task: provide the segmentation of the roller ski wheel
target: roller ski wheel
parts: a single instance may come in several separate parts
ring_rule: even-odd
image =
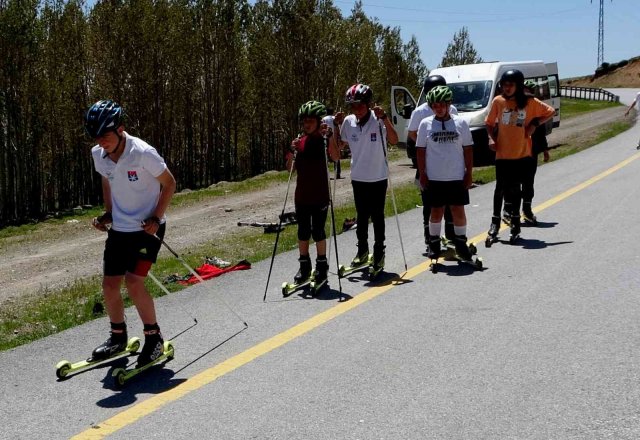
[[[325,279],[317,282],[315,281],[311,281],[310,286],[309,293],[311,297],[315,297],[317,294],[323,287],[328,285],[328,281],[329,280]]]
[[[520,237],[520,234],[512,234],[509,239],[509,243],[512,245],[516,244]]]
[[[155,365],[173,360],[175,355],[175,349],[171,341],[165,341],[163,344],[163,353],[156,359],[140,367],[131,369],[118,368],[113,371],[112,376],[114,378],[116,387],[120,388],[124,387],[129,380]]]
[[[72,363],[66,360],[60,361],[56,366],[56,375],[58,379],[62,380],[66,378],[71,374],[75,373],[82,370],[86,370],[93,367],[107,363],[130,354],[136,353],[140,348],[141,343],[139,337],[133,337],[128,340],[127,345],[125,349],[107,358],[99,360],[93,360],[91,357],[83,361]]]
[[[385,268],[382,266],[377,267],[371,266],[370,266],[368,270],[368,274],[370,279],[372,280],[376,279],[383,270]]]
[[[341,279],[355,272],[362,270],[367,269],[371,266],[373,258],[373,254],[369,254],[367,260],[360,265],[345,266],[343,265],[339,266],[338,274]]]
[[[532,226],[538,226],[538,222],[536,216],[532,213],[528,214],[523,214],[523,221],[525,225]]]
[[[483,261],[481,257],[475,257],[474,259],[466,260],[459,257],[457,257],[458,264],[465,265],[467,265],[471,267],[476,270],[482,270],[483,268]]]
[[[295,292],[310,286],[313,281],[313,273],[308,279],[300,283],[290,283],[284,282],[282,285],[282,293],[283,297],[287,297]]]
[[[435,259],[431,259],[430,266],[430,271],[434,274],[438,272],[438,260],[436,257]]]

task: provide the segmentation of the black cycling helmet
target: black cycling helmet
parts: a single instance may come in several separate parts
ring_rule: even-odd
[[[95,139],[102,136],[110,131],[117,132],[117,128],[123,123],[124,117],[124,112],[121,106],[112,100],[100,100],[91,106],[85,115],[85,129],[89,136]]]
[[[519,70],[515,69],[510,69],[503,73],[500,80],[500,85],[504,82],[511,82],[515,83],[518,88],[524,87],[524,77],[523,73]]]
[[[368,85],[362,84],[355,84],[350,87],[345,94],[345,100],[346,104],[363,103],[368,104],[372,101],[373,93],[371,89]]]
[[[432,89],[437,86],[446,86],[447,84],[445,78],[440,75],[429,75],[424,81],[423,87],[423,91],[425,94],[427,93]]]

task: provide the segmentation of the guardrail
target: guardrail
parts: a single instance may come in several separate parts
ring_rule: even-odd
[[[569,86],[560,86],[560,95],[564,97],[602,101],[619,102],[620,98],[619,96],[601,88],[600,88]]]

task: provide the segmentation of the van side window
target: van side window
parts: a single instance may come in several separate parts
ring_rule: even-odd
[[[396,112],[401,115],[403,114],[405,105],[408,104],[412,104],[412,100],[408,96],[406,91],[401,89],[396,89],[394,92],[395,104],[396,108]]]

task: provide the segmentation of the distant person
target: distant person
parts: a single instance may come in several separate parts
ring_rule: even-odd
[[[127,327],[125,322],[124,305],[120,291],[123,280],[144,326],[145,343],[137,360],[137,368],[149,364],[163,354],[163,338],[157,323],[154,300],[143,285],[151,267],[156,260],[166,228],[165,213],[176,187],[175,179],[156,149],[140,139],[131,135],[124,130],[124,112],[121,106],[111,100],[101,100],[91,106],[85,116],[85,131],[98,143],[91,150],[96,171],[102,176],[102,187],[105,209],[105,214],[93,219],[93,226],[98,230],[107,232],[104,254],[102,284],[106,310],[111,323],[110,337],[93,351],[92,358],[96,360],[106,359],[124,350],[127,344]]]
[[[339,126],[335,122],[334,109],[330,107],[326,107],[327,115],[322,119],[322,123],[326,124],[328,128],[332,131],[334,139],[339,139],[340,135],[339,130]],[[337,159],[330,159],[334,164],[335,179],[342,179],[341,174],[341,168],[340,155],[338,155]]]
[[[625,113],[626,117],[635,105],[637,113],[640,114],[640,92],[638,92],[634,100],[629,107]],[[640,150],[640,139],[636,148]]]
[[[332,136],[327,143],[324,137],[331,135],[326,124],[322,123],[322,117],[326,116],[326,107],[318,101],[309,101],[300,107],[298,115],[304,134],[292,141],[291,146],[292,153],[287,156],[287,167],[290,171],[293,165],[297,172],[297,181],[294,199],[298,227],[299,269],[294,278],[295,284],[302,284],[312,277],[312,269],[309,241],[312,237],[316,244],[316,259],[315,282],[319,284],[326,281],[329,269],[326,254],[326,240],[325,227],[330,201],[330,196],[327,175],[327,152],[331,160],[337,160],[339,152]],[[293,159],[293,152],[295,152],[295,163]],[[327,146],[329,151],[324,151]]]
[[[373,103],[373,90],[365,84],[354,84],[345,92],[345,102],[352,114],[345,117],[341,111],[336,114],[336,123],[340,125],[342,147],[348,146],[351,151],[351,177],[357,217],[357,253],[352,262],[351,266],[361,266],[368,258],[369,251],[368,238],[368,230],[369,218],[372,222],[374,233],[373,260],[373,273],[378,274],[384,266],[385,246],[385,221],[384,212],[388,182],[389,170],[385,156],[386,143],[397,144],[398,136],[383,108]]]
[[[534,195],[534,184],[538,163],[538,156],[542,153],[544,162],[548,162],[550,159],[548,142],[546,136],[546,125],[539,125],[531,135],[532,149],[532,156],[529,161],[529,172],[525,174],[522,184],[522,209],[523,219],[525,223],[534,226],[538,225],[537,219],[532,210],[532,202]],[[529,79],[524,82],[525,91],[532,97],[535,97],[537,85],[535,81]]]
[[[419,181],[420,175],[416,159],[416,144],[418,129],[421,121],[428,117],[433,116],[434,112],[431,107],[429,102],[425,99],[425,103],[419,106],[412,112],[408,128],[408,151],[413,151],[413,154],[409,154],[416,169],[416,180]],[[421,196],[423,207],[423,226],[425,243],[428,247],[429,234],[430,203],[426,197],[426,192],[420,187]],[[440,75],[431,75],[426,78],[423,85],[423,93],[425,98],[435,86],[447,86],[445,78]],[[445,237],[453,242],[455,236],[453,218],[449,207],[445,207],[444,217],[445,219]],[[449,115],[458,115],[457,109],[449,101]]]
[[[531,136],[537,127],[541,126],[553,117],[555,112],[554,108],[527,94],[524,87],[524,74],[516,68],[503,73],[500,80],[502,94],[495,97],[491,104],[490,110],[485,120],[487,131],[493,141],[496,152],[496,185],[504,191],[505,206],[510,217],[511,235],[510,242],[514,243],[521,233],[520,215],[520,208],[522,197],[522,187],[525,175],[529,172],[532,153]],[[500,216],[496,216],[495,205],[488,237],[489,241],[496,239],[500,223]]]

